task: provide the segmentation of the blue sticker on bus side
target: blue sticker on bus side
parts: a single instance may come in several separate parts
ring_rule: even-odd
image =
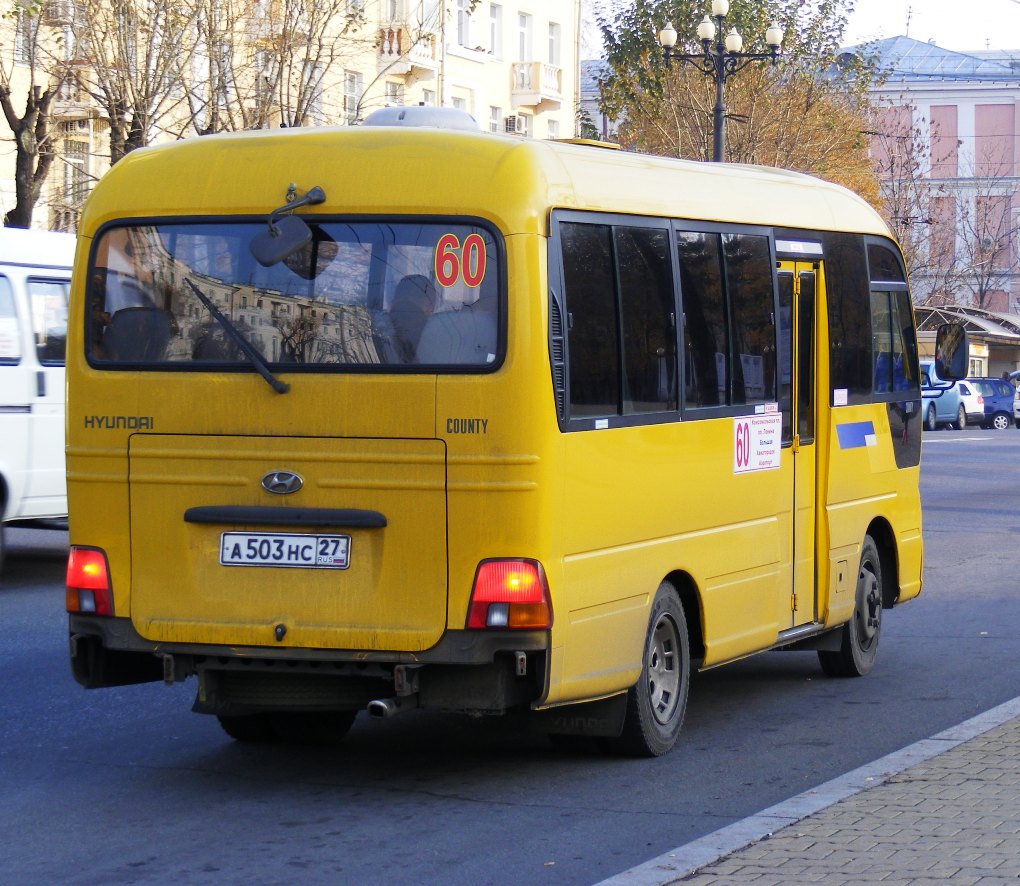
[[[874,426],[872,421],[857,422],[837,424],[836,428],[840,447],[842,449],[851,449],[877,445]]]

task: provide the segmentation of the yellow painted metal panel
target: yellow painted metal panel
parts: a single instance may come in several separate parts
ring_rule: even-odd
[[[436,643],[446,625],[445,463],[442,443],[435,441],[359,440],[295,437],[181,436],[138,435],[130,442],[130,468],[132,620],[140,635],[155,641],[320,648],[419,651]],[[233,566],[220,564],[220,536],[229,530],[272,532],[350,534],[350,566],[346,569],[284,568],[268,566]],[[185,510],[196,507],[282,506],[287,509],[310,508],[367,509],[384,514],[386,527],[353,529],[185,522]],[[283,469],[297,473],[305,481],[301,490],[284,501],[259,487],[262,476]],[[287,630],[281,642],[273,634],[280,624]]]

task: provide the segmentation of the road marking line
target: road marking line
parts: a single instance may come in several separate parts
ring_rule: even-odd
[[[939,733],[869,763],[825,783],[603,881],[595,886],[662,886],[689,875],[701,868],[857,793],[876,786],[907,769],[932,758],[1020,716],[1020,696]]]

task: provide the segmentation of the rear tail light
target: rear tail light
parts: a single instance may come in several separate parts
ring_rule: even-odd
[[[68,613],[90,613],[109,616],[113,616],[113,600],[106,554],[101,549],[73,546],[69,552],[66,583],[66,609]]]
[[[483,560],[476,573],[468,611],[467,629],[548,629],[552,623],[552,613],[547,582],[544,571],[538,561],[519,559]]]

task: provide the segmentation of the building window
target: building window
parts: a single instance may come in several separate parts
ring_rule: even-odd
[[[29,63],[32,55],[32,43],[33,31],[37,23],[37,19],[19,6],[16,10],[14,56],[15,61],[21,63]]]
[[[403,84],[391,82],[385,82],[385,100],[387,106],[402,106],[405,102],[405,90]]]
[[[470,47],[470,14],[472,5],[471,0],[456,0],[456,20],[457,42],[461,46],[466,47]]]
[[[422,104],[426,106],[436,106],[436,91],[429,89],[424,89],[422,92]]]
[[[490,4],[490,51],[495,58],[503,58],[503,28],[502,17],[503,13],[502,6],[497,4]]]
[[[64,176],[64,202],[73,206],[81,206],[89,192],[88,167],[88,143],[82,141],[66,139],[63,144]]]
[[[532,49],[532,16],[525,14],[519,14],[518,19],[518,61],[531,61]]]
[[[501,108],[494,106],[490,106],[489,123],[489,131],[495,133],[499,133],[503,131],[503,116]]]
[[[344,121],[349,125],[356,123],[358,119],[360,102],[363,91],[363,76],[360,72],[344,71],[343,111]]]
[[[561,51],[561,26],[557,23],[549,22],[548,47],[548,63],[557,67],[560,65]]]
[[[560,139],[560,121],[552,119],[547,122],[548,130],[548,138],[553,139]]]
[[[518,116],[518,131],[526,137],[529,138],[533,137],[534,125],[533,116],[522,114]]]

